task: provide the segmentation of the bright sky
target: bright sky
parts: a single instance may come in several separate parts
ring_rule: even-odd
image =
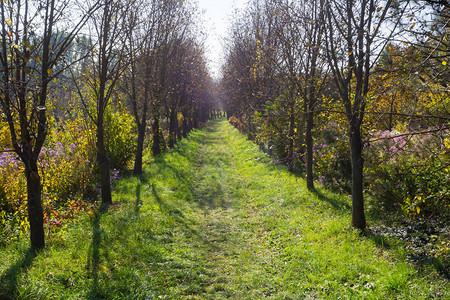
[[[207,59],[209,60],[209,67],[211,75],[215,78],[219,78],[221,66],[223,62],[224,52],[223,47],[229,26],[230,28],[230,21],[234,9],[243,9],[248,0],[197,0],[200,9],[205,11],[205,16],[204,14],[207,37],[206,42]]]

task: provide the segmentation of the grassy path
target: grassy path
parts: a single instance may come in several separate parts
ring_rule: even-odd
[[[449,282],[440,277],[431,267],[419,269],[406,263],[405,252],[393,243],[374,236],[363,237],[349,227],[350,209],[348,198],[339,196],[320,189],[314,193],[308,193],[303,179],[287,172],[285,168],[275,165],[251,143],[223,120],[211,121],[207,128],[195,131],[167,154],[149,160],[143,176],[125,178],[115,187],[114,206],[92,217],[86,216],[50,238],[47,249],[35,256],[29,253],[26,239],[0,250],[0,271],[0,294],[11,298],[38,299],[259,299],[406,299],[450,298]]]

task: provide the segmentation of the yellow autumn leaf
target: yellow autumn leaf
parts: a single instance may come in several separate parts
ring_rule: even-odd
[[[444,145],[445,147],[450,149],[450,139],[449,138],[445,138],[444,141]]]
[[[35,57],[35,60],[38,62],[40,62],[41,59],[40,58],[37,54]]]
[[[443,66],[446,66],[447,64],[446,60],[445,62],[444,60],[442,63]]]
[[[49,76],[52,72],[52,69],[48,69],[47,72]]]
[[[5,20],[8,26],[11,26],[12,22],[12,20],[8,18],[6,19]]]
[[[420,210],[421,212],[420,207],[418,207],[416,208],[417,214],[420,214]]]

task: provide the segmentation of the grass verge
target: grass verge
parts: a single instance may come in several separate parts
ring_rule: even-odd
[[[378,236],[362,236],[350,227],[350,206],[348,198],[319,189],[313,193],[307,192],[304,180],[288,172],[284,167],[276,165],[224,120],[211,121],[207,128],[195,131],[169,152],[148,161],[143,176],[125,178],[115,186],[114,205],[93,215],[80,218],[61,233],[50,238],[46,249],[38,253],[31,252],[25,239],[0,249],[0,296],[25,299],[231,299],[421,299],[450,297],[449,283],[431,268],[418,269],[406,262],[406,255],[403,248]]]

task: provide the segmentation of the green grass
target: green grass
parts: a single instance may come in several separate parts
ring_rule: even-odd
[[[362,236],[350,227],[350,206],[348,197],[336,195],[320,188],[314,193],[307,192],[304,180],[288,172],[284,167],[276,165],[252,143],[234,129],[225,120],[211,121],[207,128],[195,131],[172,150],[154,159],[149,158],[143,176],[125,178],[115,186],[114,205],[98,213],[93,217],[86,216],[69,225],[65,230],[49,238],[47,248],[36,254],[29,250],[26,238],[0,250],[0,295],[26,299],[229,299],[411,299],[450,298],[449,284],[431,268],[416,268],[406,262],[405,252],[393,243],[388,247],[380,237]]]

